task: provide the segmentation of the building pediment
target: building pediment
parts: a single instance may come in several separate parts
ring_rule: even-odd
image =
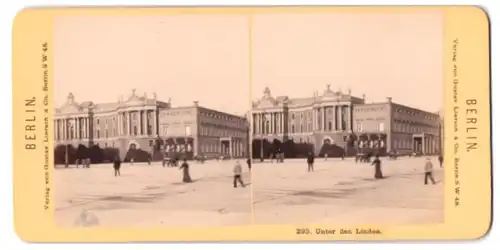
[[[261,98],[261,99],[255,102],[254,103],[254,107],[257,108],[272,108],[278,106],[278,102],[271,94],[270,88],[266,87],[263,93],[264,94]]]
[[[60,113],[77,113],[82,111],[83,109],[75,100],[75,99],[72,93],[69,93],[69,94],[66,101],[57,111]]]
[[[71,104],[73,105],[66,105],[62,107],[59,109],[60,113],[74,113],[81,112],[82,110],[82,109],[79,105],[75,104]]]
[[[136,94],[136,89],[133,89],[132,92],[131,96],[124,102],[123,101],[122,106],[136,106],[143,105],[146,103],[147,97],[140,97],[137,95]]]
[[[260,99],[262,100],[258,101],[257,106],[259,108],[270,108],[278,106],[276,100],[275,100],[271,98],[268,99]]]

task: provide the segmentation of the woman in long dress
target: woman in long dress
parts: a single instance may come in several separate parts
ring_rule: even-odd
[[[189,166],[186,159],[184,159],[183,162],[180,167],[183,171],[183,181],[184,183],[188,183],[192,182],[192,181],[189,174]]]
[[[376,154],[375,159],[372,164],[373,165],[375,166],[375,176],[373,176],[377,179],[382,179],[383,177],[383,175],[381,169],[381,162],[378,155],[377,156]]]

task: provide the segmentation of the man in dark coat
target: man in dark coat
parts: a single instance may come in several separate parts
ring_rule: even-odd
[[[114,161],[113,164],[114,171],[115,177],[118,176],[120,176],[120,173],[121,161],[119,157],[120,156],[117,156]]]
[[[311,151],[307,156],[308,172],[314,172],[314,156]]]
[[[248,167],[249,171],[251,171],[251,162],[252,164],[251,158],[248,158],[246,162]]]

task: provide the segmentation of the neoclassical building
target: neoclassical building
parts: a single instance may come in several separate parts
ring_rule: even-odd
[[[438,114],[428,112],[393,102],[391,98],[387,98],[384,102],[374,103],[366,103],[365,97],[352,96],[351,92],[333,91],[328,84],[322,94],[315,92],[311,97],[297,98],[290,98],[286,96],[273,96],[269,88],[265,89],[261,98],[253,102],[252,115],[252,132],[253,138],[252,145],[253,157],[264,157],[276,150],[287,152],[293,150],[289,155],[303,155],[310,151],[318,155],[328,154],[333,157],[344,153],[348,155],[370,151],[383,155],[391,151],[406,152],[421,152],[425,154],[434,154],[440,152],[440,120]],[[290,141],[294,144],[294,148],[290,148]],[[302,145],[299,150],[297,145]]]
[[[213,155],[225,154],[232,157],[243,157],[247,155],[248,135],[248,124],[246,118],[202,107],[195,101],[192,106],[182,107],[172,107],[170,101],[164,102],[157,99],[156,94],[149,98],[146,94],[139,96],[134,89],[127,99],[120,97],[117,102],[103,103],[95,103],[91,101],[77,102],[73,94],[69,94],[65,103],[60,107],[55,109],[54,122],[54,133],[56,145],[83,145],[87,147],[97,145],[101,148],[115,148],[119,150],[120,156],[124,157],[130,148],[139,149],[148,152],[153,153],[157,140],[161,145],[161,149],[168,153],[181,152],[191,157],[198,154]]]

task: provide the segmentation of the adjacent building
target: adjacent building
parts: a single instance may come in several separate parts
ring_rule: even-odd
[[[330,156],[351,155],[362,152],[372,152],[383,155],[389,152],[407,153],[412,152],[420,152],[424,154],[436,154],[440,152],[441,130],[441,120],[439,114],[425,111],[393,102],[389,96],[384,102],[374,103],[365,103],[365,97],[352,96],[351,92],[333,91],[328,84],[322,95],[316,92],[311,97],[297,98],[290,98],[286,96],[273,96],[269,88],[265,89],[263,95],[260,99],[253,102],[252,115],[253,157],[265,157],[277,150],[286,152],[290,150],[290,144],[296,145],[310,145],[299,150],[295,149],[295,154],[307,154],[303,150],[311,151],[318,155],[329,154]]]
[[[119,150],[120,156],[124,157],[129,149],[140,149],[153,154],[155,146],[159,141],[162,151],[171,152],[181,152],[190,157],[203,154],[209,157],[222,154],[232,157],[246,157],[248,150],[248,125],[246,117],[229,114],[200,106],[196,101],[193,105],[185,107],[172,107],[170,100],[166,102],[158,100],[155,93],[151,98],[145,94],[139,97],[134,89],[128,99],[119,98],[117,102],[103,103],[95,103],[88,101],[78,103],[70,92],[63,106],[56,108],[54,118],[54,133],[56,146],[61,145],[67,145],[91,147],[97,145],[101,148],[114,148]]]

